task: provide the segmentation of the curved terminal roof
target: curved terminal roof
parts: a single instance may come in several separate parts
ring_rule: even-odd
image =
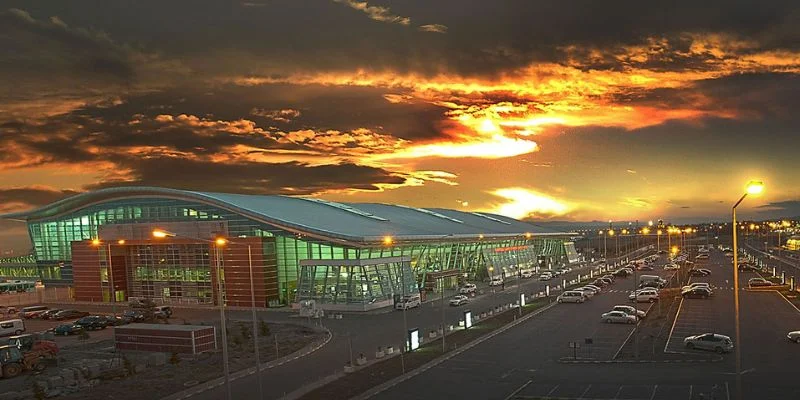
[[[47,220],[78,211],[89,206],[115,200],[137,198],[167,198],[202,203],[240,214],[252,219],[295,233],[330,241],[360,243],[380,242],[388,235],[395,241],[444,241],[450,239],[476,239],[482,235],[486,238],[510,237],[530,234],[534,236],[564,236],[570,233],[556,231],[500,215],[435,208],[419,208],[378,203],[337,203],[314,198],[277,195],[248,195],[191,191],[152,187],[131,187],[103,189],[84,193],[61,200],[31,211],[0,215],[0,219],[13,219],[27,221]]]

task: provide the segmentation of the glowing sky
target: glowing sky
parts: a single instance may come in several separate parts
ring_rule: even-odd
[[[558,2],[461,0],[457,1],[257,0],[246,2],[61,2],[0,1],[0,85],[0,212],[27,209],[76,192],[117,185],[149,185],[227,192],[312,195],[339,201],[378,202],[496,212],[519,218],[568,220],[649,219],[712,219],[724,216],[748,179],[759,178],[767,183],[766,195],[743,204],[744,216],[800,216],[800,177],[798,173],[800,76],[800,8],[795,1]]]

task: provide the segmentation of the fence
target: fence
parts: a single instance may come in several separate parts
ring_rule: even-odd
[[[67,287],[46,287],[44,288],[37,288],[33,291],[16,293],[6,293],[0,294],[0,305],[8,307],[9,306],[17,307],[36,304],[47,303],[69,303],[74,302],[72,295],[72,289]]]

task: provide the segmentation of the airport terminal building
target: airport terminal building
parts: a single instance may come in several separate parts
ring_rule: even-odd
[[[576,261],[575,251],[567,233],[553,231],[531,224],[495,214],[373,203],[340,203],[307,197],[211,193],[151,187],[119,187],[83,193],[28,212],[0,215],[0,219],[26,221],[35,252],[28,263],[0,268],[0,272],[10,278],[16,272],[39,275],[46,285],[71,285],[75,300],[103,302],[147,298],[166,304],[216,304],[220,289],[226,305],[281,307],[312,299],[321,309],[364,310],[391,305],[402,294],[426,294],[457,285],[464,280],[482,280],[494,276],[515,277],[520,269],[532,269]],[[160,238],[152,236],[156,229],[168,234]],[[220,237],[228,240],[222,245],[214,243]]]

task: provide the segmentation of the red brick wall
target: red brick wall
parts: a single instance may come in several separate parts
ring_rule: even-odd
[[[262,248],[262,238],[253,237],[251,238],[237,238],[223,248],[224,279],[226,300],[226,305],[248,307],[252,305],[251,296],[250,263],[248,257],[248,244],[251,248],[253,284],[255,296],[255,306],[265,307],[267,296],[265,259]]]
[[[92,245],[87,241],[77,241],[71,243],[74,284],[73,282],[75,300],[80,301],[92,301],[99,302],[103,300],[103,295],[101,287],[100,264],[100,257],[102,249]]]

